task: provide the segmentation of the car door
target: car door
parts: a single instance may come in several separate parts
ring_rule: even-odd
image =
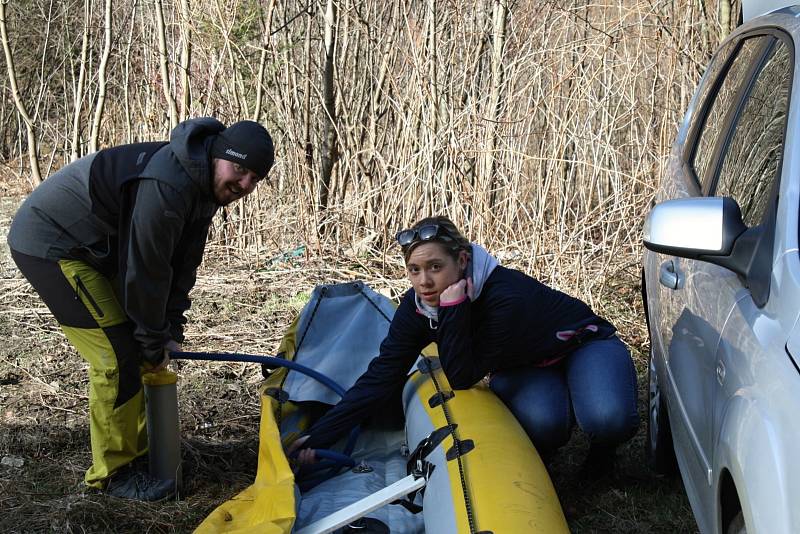
[[[670,417],[677,446],[676,450],[688,492],[694,496],[690,500],[706,509],[710,506],[714,438],[713,411],[717,371],[716,354],[721,332],[732,304],[730,292],[720,292],[720,286],[737,283],[738,276],[727,269],[705,262],[674,257],[659,256],[659,324],[660,342],[674,399],[670,404]],[[725,162],[728,148],[743,107],[743,103],[776,40],[772,34],[747,34],[727,44],[730,56],[715,77],[706,77],[700,95],[697,124],[688,134],[681,154],[682,162],[671,181],[681,185],[666,193],[670,198],[708,194],[715,190],[719,173]]]
[[[783,391],[784,376],[795,373],[785,356],[784,346],[797,311],[781,299],[780,282],[787,277],[780,272],[785,262],[775,262],[782,249],[776,249],[776,235],[781,227],[778,218],[787,119],[789,111],[794,62],[792,40],[775,31],[774,38],[761,60],[755,78],[746,89],[718,162],[718,172],[709,191],[714,196],[732,197],[740,207],[745,225],[759,232],[747,277],[723,276],[719,278],[713,299],[721,310],[727,310],[716,357],[716,376],[713,425],[716,452],[725,456],[726,448],[730,458],[713,458],[716,474],[723,468],[729,468],[741,475],[746,464],[749,471],[736,489],[741,506],[752,514],[747,519],[750,527],[773,525],[771,532],[781,531],[772,520],[779,517],[786,503],[778,499],[766,499],[753,508],[757,498],[746,493],[759,485],[779,488],[784,469],[779,458],[788,456],[775,449],[788,445],[779,440],[745,437],[746,447],[738,440],[744,420],[749,421],[751,432],[769,431],[770,425],[780,427],[776,433],[783,433],[786,427],[778,416],[759,408],[788,406],[778,399],[789,398]],[[741,412],[734,407],[743,397],[749,399],[744,404],[761,406],[748,412],[762,414],[763,419],[756,424],[751,415],[740,417]],[[710,521],[719,517],[714,506],[706,508]],[[753,443],[771,443],[755,453],[758,446]]]

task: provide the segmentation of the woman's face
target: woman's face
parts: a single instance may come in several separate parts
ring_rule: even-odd
[[[406,264],[407,274],[416,293],[425,304],[432,306],[438,306],[441,293],[448,287],[456,282],[462,277],[467,261],[467,251],[461,251],[457,260],[453,258],[441,244],[432,242],[418,245],[412,252]]]

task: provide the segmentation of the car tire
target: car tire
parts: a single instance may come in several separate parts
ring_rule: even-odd
[[[651,348],[648,366],[648,417],[646,447],[646,456],[651,469],[660,474],[674,474],[677,470],[677,465],[671,432],[670,424],[663,392],[658,379],[658,375],[656,371]]]
[[[733,519],[728,526],[726,530],[726,534],[747,534],[747,531],[744,519],[743,512],[739,510],[739,512]]]

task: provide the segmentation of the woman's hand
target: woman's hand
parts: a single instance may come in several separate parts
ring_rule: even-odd
[[[308,448],[302,449],[301,448],[304,443],[309,439],[310,435],[305,435],[294,441],[287,449],[286,453],[287,457],[291,457],[299,449],[301,449],[297,454],[296,459],[297,464],[302,465],[308,465],[316,462],[315,450]]]
[[[474,294],[473,282],[471,277],[466,279],[462,279],[446,288],[440,295],[440,304],[449,304],[460,303],[466,297],[472,298]]]

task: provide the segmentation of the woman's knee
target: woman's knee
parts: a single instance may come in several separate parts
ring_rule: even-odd
[[[493,375],[490,384],[491,388],[512,412],[534,444],[540,450],[554,450],[568,441],[573,423],[573,416],[566,382],[562,371],[554,368],[522,368]]]
[[[623,343],[614,337],[589,343],[573,355],[568,362],[568,378],[575,417],[582,430],[589,435],[594,442],[613,444],[620,443],[632,437],[638,427],[636,374],[629,352]]]
[[[580,414],[576,414],[577,421],[582,430],[588,435],[593,442],[607,444],[619,444],[631,438],[635,433],[638,427],[639,419],[635,406],[631,407],[622,402],[606,402],[596,404],[586,409],[582,410]]]
[[[552,451],[564,445],[569,439],[571,433],[572,423],[571,413],[568,406],[561,414],[554,410],[528,408],[524,410],[511,410],[537,449],[541,451]]]

